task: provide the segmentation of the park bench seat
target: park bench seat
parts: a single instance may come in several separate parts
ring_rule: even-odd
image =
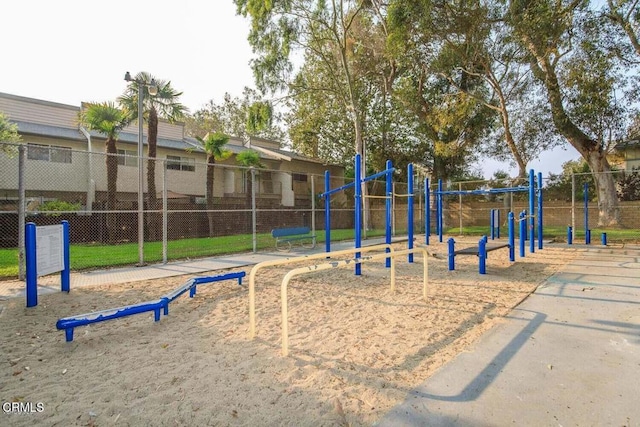
[[[316,235],[311,233],[310,227],[294,227],[292,228],[285,228],[273,229],[271,233],[275,240],[275,246],[277,250],[286,251],[290,250],[294,241],[301,241],[302,246],[305,247],[305,241],[311,241],[309,248],[314,248],[316,245]]]

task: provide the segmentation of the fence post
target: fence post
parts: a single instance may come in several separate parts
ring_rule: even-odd
[[[168,257],[167,250],[168,228],[168,215],[167,210],[168,206],[167,181],[167,161],[165,158],[162,162],[163,167],[162,180],[162,199],[163,204],[162,221],[162,253],[163,263],[166,264]]]
[[[315,220],[316,214],[315,209],[316,211],[315,198],[315,186],[314,181],[315,175],[311,174],[309,174],[311,178],[311,223],[312,235],[316,235],[316,225]]]
[[[391,207],[392,215],[392,235],[396,237],[396,197],[395,199],[396,191],[396,181],[392,182],[392,190],[391,194],[392,200],[392,209]]]
[[[462,193],[458,194],[459,202],[459,227],[460,235],[464,234],[463,233],[463,212]],[[458,182],[458,191],[462,192],[462,182]]]
[[[408,200],[407,207],[408,211],[407,214],[408,236],[408,249],[413,249],[413,243],[414,211],[413,213],[414,205],[414,187],[413,164],[409,162],[408,167]],[[413,253],[408,253],[408,262],[413,264],[414,258]]]
[[[25,237],[26,215],[26,200],[25,177],[25,156],[26,150],[24,145],[20,144],[18,147],[19,156],[18,161],[18,233],[19,259],[19,280],[25,280],[26,267],[25,260]]]
[[[430,205],[430,198],[429,179],[425,177],[424,182],[425,206],[425,244],[429,246],[430,228],[431,228],[430,219],[431,212]]]
[[[520,213],[519,218],[519,241],[520,253],[520,257],[525,257],[525,242],[527,233],[526,230],[526,216],[525,211],[524,211]]]
[[[571,193],[572,197],[571,202],[571,239],[572,241],[575,237],[574,230],[576,229],[575,216],[576,212],[575,210],[576,196],[575,179],[575,175],[573,172],[571,175]]]
[[[251,208],[252,212],[252,234],[253,252],[256,253],[257,251],[257,246],[256,223],[256,185],[255,178],[256,174],[253,166],[250,168],[251,174],[251,178],[252,186],[251,184],[252,192],[251,196],[252,204]]]

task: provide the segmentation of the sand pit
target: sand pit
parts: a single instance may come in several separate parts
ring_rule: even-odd
[[[447,271],[446,244],[434,243],[428,249],[437,256],[429,258],[428,301],[422,298],[422,257],[416,254],[414,265],[398,258],[396,292],[389,292],[389,271],[382,262],[363,265],[363,275],[357,278],[350,267],[315,273],[294,279],[289,288],[289,357],[281,357],[281,322],[280,285],[283,275],[293,267],[264,269],[258,274],[256,299],[257,333],[255,340],[249,340],[248,289],[230,281],[202,285],[192,300],[186,295],[172,303],[169,315],[154,323],[153,312],[76,328],[74,342],[65,342],[64,332],[54,329],[57,318],[153,299],[181,285],[191,276],[75,289],[68,295],[59,293],[41,296],[37,307],[26,309],[23,297],[0,301],[0,364],[0,400],[34,404],[34,414],[0,414],[0,425],[176,426],[243,425],[371,425],[446,362],[469,347],[557,269],[575,257],[576,251],[550,247],[510,264],[507,249],[489,253],[486,276],[479,275],[476,256],[457,256],[455,271]],[[474,244],[478,239],[457,238],[457,249]]]

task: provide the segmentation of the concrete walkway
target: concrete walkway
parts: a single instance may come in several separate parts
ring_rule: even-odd
[[[156,264],[140,267],[128,267],[72,273],[70,279],[71,290],[81,287],[158,279],[188,274],[197,274],[205,272],[238,267],[251,266],[262,261],[308,255],[312,253],[319,253],[325,250],[324,244],[319,244],[313,250],[296,247],[290,252],[280,252],[276,251],[268,252],[234,254],[229,256],[198,259],[192,261],[174,262],[166,264]],[[26,282],[15,280],[13,281],[0,281],[0,298],[25,297]],[[60,274],[52,275],[38,278],[38,295],[42,295],[60,291]],[[354,241],[332,242],[332,250],[340,250],[354,247]],[[383,238],[371,238],[363,242],[363,246],[385,243]]]
[[[624,249],[594,248],[585,247],[580,257],[551,278],[507,317],[505,322],[492,329],[470,351],[459,355],[407,396],[405,401],[396,407],[378,422],[378,426],[581,426],[640,426],[640,248]]]

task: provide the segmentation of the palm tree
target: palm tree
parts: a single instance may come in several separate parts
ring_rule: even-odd
[[[224,148],[224,145],[228,143],[230,137],[222,133],[217,132],[213,133],[209,133],[203,138],[196,136],[196,138],[201,144],[207,154],[206,190],[207,213],[209,226],[209,236],[213,238],[214,224],[214,214],[213,210],[214,206],[213,192],[214,186],[214,167],[216,160],[224,160],[231,156],[232,152]]]
[[[147,180],[148,209],[156,209],[155,163],[157,152],[158,118],[163,118],[173,122],[183,119],[188,111],[186,107],[178,102],[178,98],[183,94],[171,88],[171,82],[156,79],[150,74],[146,72],[141,72],[136,75],[134,80],[127,87],[124,94],[118,98],[119,103],[132,114],[132,118],[138,116],[138,105],[139,87],[137,82],[142,82],[144,116],[148,122]],[[152,97],[148,91],[153,79],[157,88],[157,94]],[[148,226],[151,233],[151,239],[155,241],[156,231],[150,222]]]
[[[107,188],[107,210],[111,211],[116,209],[117,178],[118,172],[117,142],[119,134],[130,122],[130,116],[127,111],[119,108],[112,102],[91,103],[79,113],[79,118],[80,124],[90,130],[93,130],[106,136],[106,152]],[[115,227],[113,227],[114,216],[110,213],[107,217],[107,227],[108,239],[110,242],[114,241],[115,235]]]
[[[254,168],[252,167],[262,168],[263,166],[260,160],[259,153],[254,150],[250,149],[245,151],[240,152],[236,157],[236,161],[241,165],[245,167]],[[248,206],[251,207],[251,203],[253,180],[250,174],[250,170],[246,170],[245,175],[245,182],[247,183],[246,190],[246,195],[248,202]]]

